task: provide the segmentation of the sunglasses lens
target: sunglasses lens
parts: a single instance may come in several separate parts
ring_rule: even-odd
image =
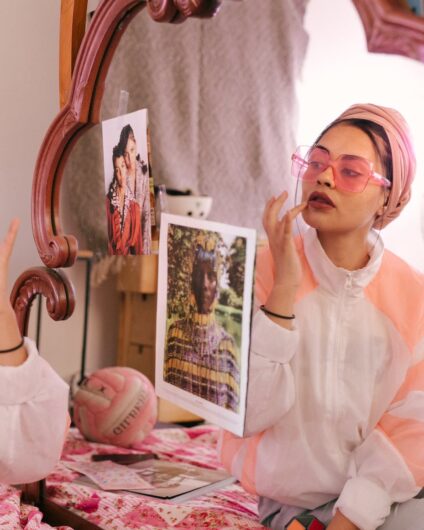
[[[361,192],[365,189],[371,173],[371,167],[367,161],[358,157],[348,157],[342,157],[337,160],[335,164],[335,168],[337,177],[337,184],[339,187],[348,191],[357,192]]]
[[[308,181],[313,181],[317,179],[318,175],[324,171],[329,165],[329,161],[330,159],[328,153],[322,149],[305,146],[297,147],[296,153],[292,157],[292,175],[296,178]]]
[[[304,180],[313,180],[318,173],[312,168],[311,161],[311,151],[317,151],[319,150],[306,146],[300,146],[292,156],[292,161],[291,172],[293,177]]]
[[[328,152],[324,148],[317,147],[299,146],[292,157],[292,176],[301,180],[315,182],[324,171],[331,165],[335,179],[335,183],[337,188],[352,192],[362,192],[365,188],[372,172],[371,164],[365,159],[351,155],[342,155],[332,162]]]

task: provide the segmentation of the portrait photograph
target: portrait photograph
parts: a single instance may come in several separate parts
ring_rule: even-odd
[[[104,168],[105,196],[108,239],[108,255],[129,255],[152,254],[152,230],[155,224],[154,197],[154,189],[149,160],[148,109],[142,109],[137,111],[102,121],[103,164]]]
[[[255,230],[181,216],[162,214],[160,235],[156,349],[156,390],[158,395],[182,407],[191,412],[239,435],[243,434],[248,370],[248,359],[256,236]]]

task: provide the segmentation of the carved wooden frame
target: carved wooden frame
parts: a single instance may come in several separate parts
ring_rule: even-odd
[[[158,22],[180,22],[189,16],[205,17],[212,16],[219,6],[219,2],[215,0],[151,0],[147,2],[143,0],[103,0],[95,14],[81,44],[74,69],[68,101],[54,120],[48,130],[41,147],[36,164],[33,182],[32,199],[32,222],[34,238],[40,257],[47,267],[67,267],[72,266],[76,258],[78,246],[75,236],[63,234],[59,214],[59,195],[62,175],[67,158],[75,142],[83,132],[99,121],[99,114],[107,70],[119,41],[126,27],[133,17],[147,5],[150,16]]]
[[[366,37],[368,50],[371,52],[377,52],[403,55],[424,62],[424,17],[415,15],[407,6],[405,0],[352,0],[358,12],[364,26]]]
[[[106,75],[115,50],[125,29],[134,16],[147,6],[148,14],[157,22],[181,23],[189,17],[210,18],[218,11],[220,0],[102,0],[79,47],[83,26],[81,5],[87,5],[86,0],[68,0],[66,8],[71,11],[61,13],[62,20],[68,17],[73,23],[68,34],[71,38],[71,56],[64,57],[63,84],[67,90],[67,82],[72,79],[67,101],[48,129],[39,152],[33,177],[32,198],[32,222],[33,236],[41,259],[46,266],[28,269],[16,280],[11,295],[11,299],[21,332],[26,335],[32,302],[39,293],[45,297],[49,316],[55,320],[65,320],[71,316],[75,303],[74,289],[64,272],[52,268],[69,267],[73,265],[77,256],[78,242],[75,236],[63,233],[60,221],[60,187],[65,164],[74,144],[81,134],[99,121],[100,109]],[[45,522],[55,525],[69,525],[76,530],[101,530],[98,526],[49,500],[45,494],[45,480],[23,486],[23,500],[36,505],[43,511]]]

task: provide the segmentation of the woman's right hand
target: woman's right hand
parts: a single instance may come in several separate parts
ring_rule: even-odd
[[[274,287],[283,287],[288,290],[292,290],[296,291],[300,283],[302,274],[300,261],[298,255],[295,245],[293,234],[293,221],[298,214],[306,208],[307,204],[306,201],[289,210],[280,218],[280,213],[288,198],[288,193],[285,191],[277,197],[272,197],[266,204],[263,216],[263,225],[267,235],[271,252],[274,260],[275,270]]]
[[[10,303],[8,291],[8,274],[9,262],[13,249],[20,223],[17,218],[12,220],[7,233],[3,240],[0,240],[0,315],[12,311]]]
[[[274,262],[275,270],[274,284],[265,305],[268,310],[280,315],[284,315],[290,319],[269,315],[267,316],[282,328],[293,329],[293,321],[290,316],[294,314],[294,307],[297,291],[301,281],[302,273],[301,265],[296,248],[292,231],[292,224],[295,217],[307,206],[305,202],[286,212],[280,220],[279,214],[287,199],[289,193],[283,192],[282,194],[269,200],[266,205],[263,217],[263,224],[267,234],[270,248]]]

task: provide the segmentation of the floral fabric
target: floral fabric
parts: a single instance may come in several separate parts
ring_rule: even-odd
[[[63,462],[71,460],[78,461],[90,460],[92,454],[146,452],[154,452],[164,459],[188,462],[210,468],[221,467],[218,461],[216,449],[218,430],[215,426],[199,426],[191,428],[176,428],[156,429],[147,437],[136,451],[86,441],[76,429],[71,429],[63,451],[62,460],[47,480],[47,493],[50,499],[94,523],[106,530],[124,530],[193,529],[211,528],[223,530],[240,530],[248,529],[257,530],[265,528],[258,522],[257,505],[257,498],[247,492],[237,483],[195,498],[180,504],[151,498],[129,493],[114,493],[98,490],[72,483],[78,474],[65,466]],[[38,508],[20,503],[20,493],[15,488],[2,485],[0,489],[0,527],[9,530],[49,530],[53,528],[42,521],[42,515]],[[71,528],[61,526],[54,530],[71,530]]]

